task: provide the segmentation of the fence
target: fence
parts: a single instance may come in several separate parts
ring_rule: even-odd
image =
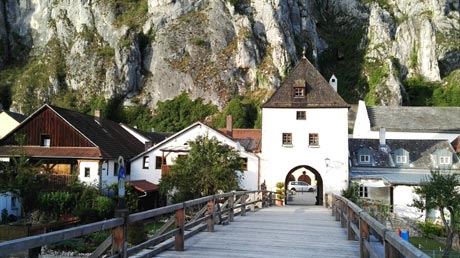
[[[404,240],[397,234],[386,227],[358,206],[344,197],[333,194],[331,202],[327,204],[327,206],[332,205],[332,215],[335,216],[336,220],[341,222],[341,227],[347,227],[348,235],[348,240],[358,240],[360,243],[360,258],[377,257],[387,257],[396,258],[400,257],[411,258],[419,257],[428,258],[429,256],[408,242]]]
[[[107,230],[112,230],[112,234],[94,251],[91,257],[98,257],[105,253],[111,247],[111,257],[127,257],[141,252],[144,257],[151,256],[172,247],[179,251],[184,250],[184,243],[186,239],[206,229],[211,232],[214,230],[214,224],[219,223],[223,224],[233,221],[234,216],[240,215],[244,216],[247,211],[272,205],[274,200],[274,193],[266,191],[242,191],[210,196],[181,203],[129,215],[127,210],[117,210],[116,218],[35,236],[18,239],[0,243],[0,257],[19,252],[36,249],[43,246],[74,238],[85,236],[95,232]],[[127,243],[127,225],[164,217],[166,216],[170,218],[154,236],[139,244],[128,248]]]

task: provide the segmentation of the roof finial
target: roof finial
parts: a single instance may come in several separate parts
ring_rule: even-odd
[[[306,47],[304,44],[302,54],[302,58],[306,58]]]

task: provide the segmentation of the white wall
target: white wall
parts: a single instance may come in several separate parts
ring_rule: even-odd
[[[161,177],[161,169],[155,169],[155,162],[156,156],[160,157],[164,154],[160,149],[168,149],[166,148],[185,146],[186,142],[193,140],[199,135],[203,135],[208,134],[209,137],[216,137],[219,141],[237,149],[237,143],[210,128],[201,124],[199,124],[186,131],[177,134],[171,137],[166,141],[155,146],[148,152],[144,155],[139,157],[131,162],[131,173],[130,180],[146,180],[155,184],[159,184]],[[258,169],[257,158],[254,154],[245,152],[244,150],[240,150],[241,156],[248,158],[248,171],[245,171],[243,180],[240,185],[247,190],[257,190]],[[179,154],[180,155],[186,155],[186,152],[165,152],[166,160],[166,165],[172,165]],[[149,156],[149,167],[146,169],[143,168],[143,156]]]
[[[410,186],[396,186],[393,191],[394,213],[401,217],[408,217],[414,219],[425,219],[425,214],[419,211],[415,208],[410,206],[413,202],[413,198],[418,198],[414,191],[414,187]]]
[[[7,113],[3,112],[1,112],[0,115],[0,122],[1,120],[0,127],[0,139],[2,138],[11,131],[19,125],[19,123],[8,115]]]
[[[0,212],[4,209],[6,209],[8,213],[8,214],[12,214],[19,218],[21,215],[21,206],[19,200],[19,198],[16,198],[15,205],[14,204],[12,201],[12,196],[10,192],[8,192],[4,194],[0,194]]]
[[[289,171],[297,166],[306,165],[316,169],[320,174],[323,180],[323,184],[324,188],[323,193],[332,192],[338,193],[348,185],[348,119],[347,115],[348,109],[344,108],[286,109],[264,108],[262,111],[262,159],[261,163],[262,181],[266,180],[268,190],[276,190],[275,186],[276,182],[284,181]],[[308,147],[309,133],[319,133],[319,147]],[[292,147],[282,147],[282,133],[292,133]],[[296,111],[306,111],[306,120],[296,120]],[[330,159],[330,166],[326,168],[325,161],[326,157]]]
[[[99,168],[99,161],[93,161],[88,160],[84,161],[79,161],[79,180],[87,184],[91,184],[98,185],[99,180],[100,178],[98,174]],[[85,176],[85,168],[89,168],[90,172],[88,177]]]

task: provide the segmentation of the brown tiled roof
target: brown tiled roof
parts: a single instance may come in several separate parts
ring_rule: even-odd
[[[247,151],[251,151],[256,152],[260,151],[261,135],[261,130],[259,129],[232,129],[232,136],[227,135],[227,129],[225,128],[220,128],[222,129],[218,129],[218,131],[227,136],[240,143],[241,146]]]
[[[134,180],[132,181],[128,181],[127,183],[131,185],[137,190],[143,192],[149,192],[156,191],[158,190],[158,186],[146,180]]]
[[[23,154],[28,157],[37,158],[80,158],[97,159],[101,157],[101,153],[98,148],[92,147],[52,147],[30,146],[24,146],[20,147],[14,146],[0,146],[0,156],[4,156],[19,155]]]
[[[144,151],[144,144],[138,140],[118,123],[103,118],[99,118],[74,111],[54,106],[50,106],[52,109],[99,148],[103,157],[110,158],[116,158],[119,156],[123,156],[126,160]]]
[[[286,79],[270,98],[262,107],[265,108],[348,108],[349,106],[332,87],[317,70],[306,58],[302,58],[298,64],[294,67],[292,71]],[[294,97],[294,89],[299,87],[305,89],[305,93],[304,97]]]

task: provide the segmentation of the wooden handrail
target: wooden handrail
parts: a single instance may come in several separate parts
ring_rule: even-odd
[[[326,206],[332,206],[332,215],[335,216],[336,220],[340,220],[341,225],[347,225],[348,235],[348,240],[356,240],[360,241],[360,258],[377,257],[395,257],[418,258],[429,258],[429,256],[400,237],[394,232],[387,228],[381,223],[354,203],[344,197],[332,193],[332,203]]]
[[[7,241],[0,243],[0,257],[42,246],[48,245],[65,240],[84,236],[99,231],[112,230],[116,228],[124,227],[135,222],[149,221],[172,214],[175,216],[175,229],[157,235],[140,244],[129,248],[111,256],[112,257],[119,257],[130,256],[148,247],[150,250],[149,254],[153,255],[169,248],[175,245],[177,251],[184,250],[184,241],[191,236],[207,228],[211,232],[217,216],[225,215],[227,223],[233,221],[233,217],[239,214],[244,215],[247,208],[255,209],[256,205],[262,208],[266,207],[266,199],[271,204],[275,202],[271,199],[273,192],[267,191],[238,191],[209,196],[184,202],[128,215],[126,218],[116,218],[53,232],[34,236]],[[202,212],[193,216],[191,221],[187,221],[186,216],[186,209],[194,207],[199,205],[207,206],[207,212]],[[216,212],[215,205],[220,205],[217,201],[223,201],[227,202],[226,208]],[[126,244],[127,237],[125,235],[122,238]],[[255,198],[256,195],[262,195],[262,198]],[[253,195],[252,199],[247,197]],[[126,234],[126,230],[122,233]],[[124,244],[121,246],[128,246]]]

